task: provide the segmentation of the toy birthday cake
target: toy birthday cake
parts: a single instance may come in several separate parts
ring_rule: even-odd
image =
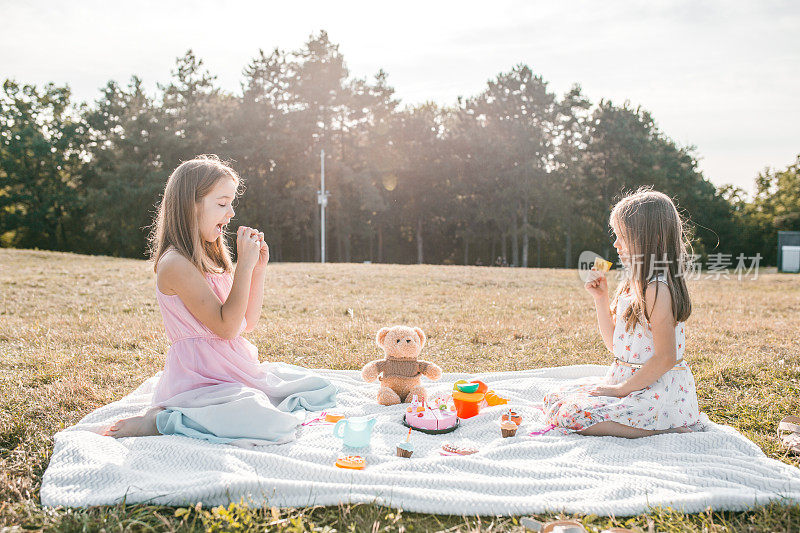
[[[445,433],[453,430],[459,425],[459,420],[456,414],[454,406],[450,406],[447,401],[437,398],[432,405],[431,405],[413,395],[411,404],[406,410],[404,421],[406,426],[416,430],[428,433]]]

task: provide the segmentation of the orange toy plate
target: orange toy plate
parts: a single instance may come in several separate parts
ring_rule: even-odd
[[[365,468],[365,459],[360,456],[341,456],[336,460],[335,466],[346,469],[356,469],[360,470]]]

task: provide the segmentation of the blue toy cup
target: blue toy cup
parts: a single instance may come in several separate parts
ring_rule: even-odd
[[[370,444],[371,432],[376,422],[375,418],[358,417],[339,420],[333,427],[333,435],[338,438],[342,439],[345,446],[356,448],[366,447]]]

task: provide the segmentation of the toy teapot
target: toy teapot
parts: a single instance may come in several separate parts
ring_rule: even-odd
[[[376,418],[356,417],[340,420],[333,426],[333,436],[343,439],[345,446],[356,448],[364,447],[370,445],[371,432],[376,422]]]

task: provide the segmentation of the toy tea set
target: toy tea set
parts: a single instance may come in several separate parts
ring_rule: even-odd
[[[411,440],[412,430],[434,435],[450,433],[459,427],[461,421],[478,415],[482,407],[508,404],[508,400],[500,396],[479,380],[468,381],[460,380],[455,382],[450,395],[438,395],[428,400],[426,391],[421,384],[421,375],[437,381],[443,373],[439,366],[431,362],[417,359],[427,338],[421,329],[402,326],[390,327],[381,328],[376,335],[376,344],[384,350],[385,358],[369,362],[362,370],[362,378],[369,383],[379,379],[380,386],[377,396],[378,403],[382,405],[394,405],[406,402],[410,403],[403,416],[403,424],[410,429],[405,440],[398,443],[396,452],[399,457],[410,458],[415,450]],[[344,445],[351,448],[368,447],[376,418],[356,417],[347,418],[335,413],[323,413],[324,422],[333,423],[333,435],[343,440]],[[502,417],[500,426],[502,437],[513,437],[522,419],[516,411],[509,409]],[[338,457],[336,466],[349,469],[363,469],[366,465],[365,458],[357,454]],[[468,455],[478,452],[476,448],[456,446],[445,442],[439,452],[443,455]]]

